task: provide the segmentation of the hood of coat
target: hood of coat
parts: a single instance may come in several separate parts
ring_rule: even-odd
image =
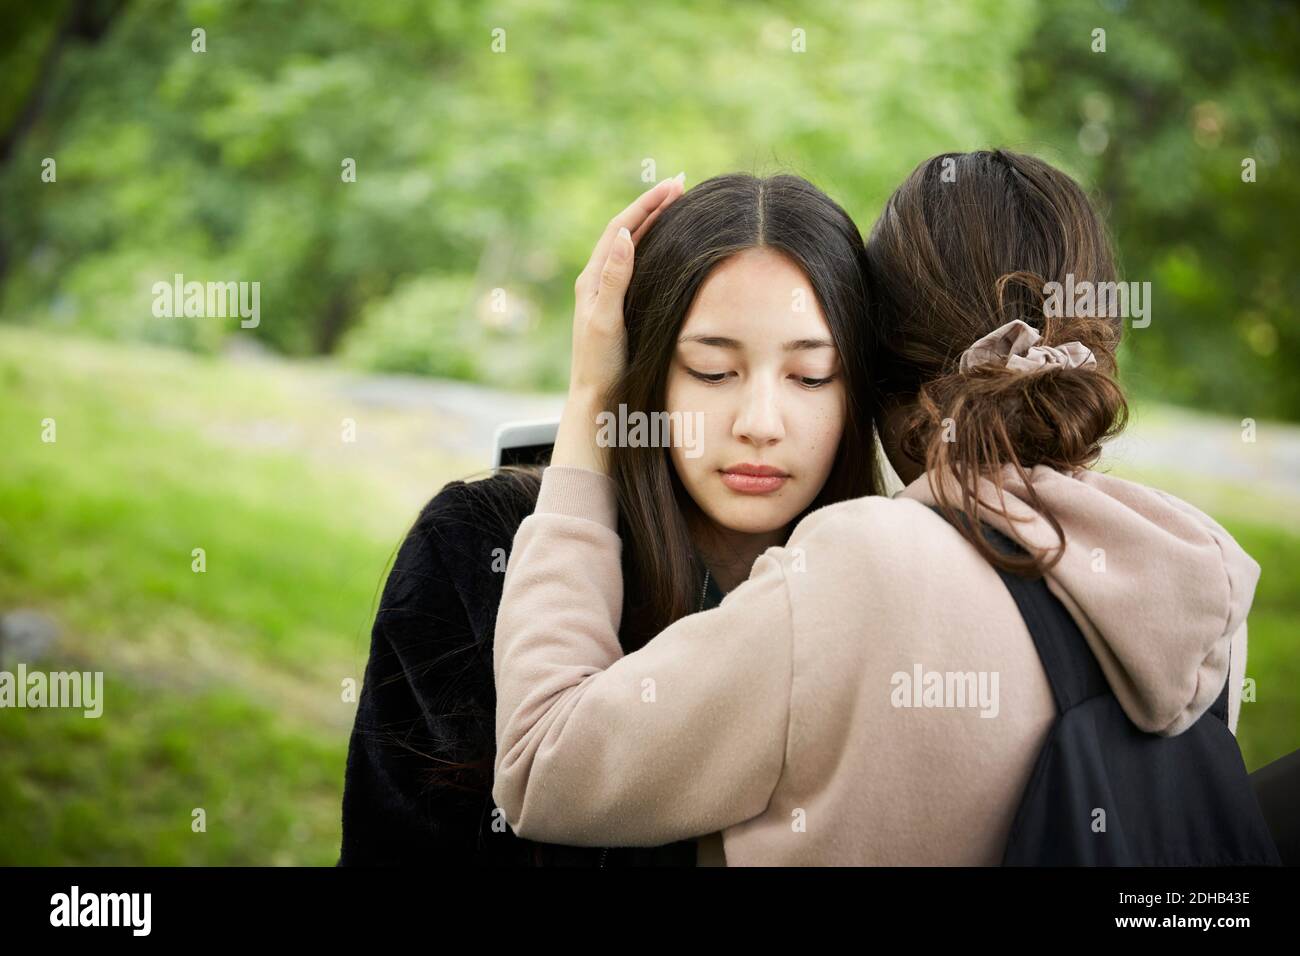
[[[1057,519],[1066,538],[1063,558],[1048,574],[1048,584],[1080,626],[1124,710],[1138,728],[1171,736],[1189,728],[1216,700],[1227,677],[1232,636],[1246,621],[1261,568],[1218,523],[1186,502],[1158,490],[1089,469],[1067,474],[1040,465],[1027,472],[1036,494]],[[980,478],[981,519],[1032,550],[1055,549],[1059,538],[1047,520],[1028,505],[1025,481],[1009,466],[1003,473],[1004,493],[1001,499],[992,480]],[[929,475],[922,475],[895,496],[935,504]],[[946,475],[954,500],[961,500],[954,477]]]

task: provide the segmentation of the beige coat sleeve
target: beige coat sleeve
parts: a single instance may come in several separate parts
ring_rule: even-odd
[[[494,665],[497,692],[494,800],[515,832],[525,838],[572,845],[657,845],[718,831],[756,816],[766,808],[785,763],[792,671],[791,615],[780,549],[771,549],[756,561],[750,579],[731,592],[717,608],[679,620],[636,653],[623,655],[618,640],[622,586],[614,488],[608,477],[580,468],[546,468],[536,511],[518,529],[507,568],[495,632]]]

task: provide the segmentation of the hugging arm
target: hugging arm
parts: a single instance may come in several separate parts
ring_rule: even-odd
[[[580,467],[547,468],[536,510],[519,528],[507,570],[495,633],[494,668],[497,684],[497,750],[493,796],[515,833],[531,839],[583,845],[654,845],[718,831],[756,816],[766,808],[785,762],[792,674],[792,619],[780,549],[771,549],[757,560],[751,578],[729,594],[720,607],[680,619],[635,653],[623,656],[617,636],[622,607],[622,582],[613,483],[605,476]]]

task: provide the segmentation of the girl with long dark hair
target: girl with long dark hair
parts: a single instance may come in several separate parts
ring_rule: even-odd
[[[627,654],[684,615],[716,605],[767,547],[782,544],[797,521],[819,507],[879,490],[869,393],[864,244],[850,217],[827,196],[799,177],[732,174],[710,179],[681,196],[675,180],[659,184],[612,221],[576,286],[580,315],[601,293],[609,250],[636,252],[638,275],[617,297],[628,330],[627,361],[610,395],[615,418],[663,413],[673,425],[667,443],[651,444],[614,429],[609,450],[619,510],[620,553],[611,555],[627,585],[622,626],[615,625],[611,646]],[[512,833],[490,797],[495,754],[492,640],[505,563],[518,524],[534,509],[540,477],[537,469],[509,468],[485,480],[449,484],[426,506],[400,549],[379,608],[349,753],[343,808],[342,863],[650,865],[694,864],[699,863],[720,862],[720,840],[706,833],[638,848],[526,841]],[[757,461],[780,464],[780,476],[751,474]],[[787,490],[778,500],[760,492],[776,480]],[[724,469],[731,485],[717,485],[712,476]]]

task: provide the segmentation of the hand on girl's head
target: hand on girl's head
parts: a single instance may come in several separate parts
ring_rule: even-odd
[[[570,391],[600,394],[617,376],[625,359],[625,333],[623,319],[623,299],[632,275],[635,245],[659,216],[684,190],[684,174],[663,181],[645,192],[607,224],[586,265],[575,282],[575,306]]]
[[[597,445],[594,418],[612,384],[618,379],[626,364],[626,335],[623,313],[624,297],[631,279],[635,244],[655,220],[684,190],[684,173],[653,186],[609,222],[576,282],[569,395],[552,450],[551,464],[604,471],[609,467],[606,453]]]

